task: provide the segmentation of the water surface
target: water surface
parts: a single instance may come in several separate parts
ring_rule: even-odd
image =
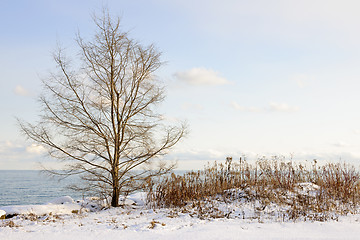
[[[58,179],[52,178],[37,170],[0,170],[0,206],[13,205],[42,204],[48,202],[54,198],[62,196],[70,196],[75,199],[81,199],[84,194],[73,191],[67,188],[65,188],[78,178],[76,177],[72,177],[59,181]]]

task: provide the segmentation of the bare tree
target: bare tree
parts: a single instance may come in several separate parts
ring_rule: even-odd
[[[147,166],[154,160],[167,153],[186,133],[185,123],[178,126],[165,126],[162,116],[155,112],[155,108],[164,98],[164,90],[154,73],[162,64],[160,60],[160,54],[153,45],[144,46],[129,37],[128,33],[120,31],[120,19],[113,20],[107,12],[101,18],[93,17],[97,30],[93,40],[87,42],[78,35],[77,42],[80,49],[81,64],[77,67],[64,56],[64,51],[60,48],[54,55],[54,60],[59,70],[43,81],[45,90],[39,101],[43,109],[39,122],[35,124],[20,121],[21,128],[28,138],[46,147],[51,156],[66,163],[63,173],[67,175],[78,174],[87,182],[90,189],[106,189],[111,197],[111,206],[115,207],[119,206],[119,195],[140,188],[144,182],[155,176],[168,172],[175,165],[162,163],[155,168]]]

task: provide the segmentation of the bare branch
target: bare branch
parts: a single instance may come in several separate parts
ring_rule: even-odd
[[[50,156],[64,162],[65,167],[63,172],[49,171],[54,174],[66,175],[79,174],[89,186],[81,189],[105,191],[104,195],[110,195],[112,199],[111,206],[118,206],[119,195],[123,192],[127,193],[141,188],[148,179],[169,172],[175,164],[160,164],[157,169],[142,168],[165,154],[179,142],[187,133],[186,123],[175,127],[167,127],[163,124],[159,114],[155,112],[156,106],[164,100],[164,90],[157,80],[154,74],[162,64],[160,59],[161,55],[153,45],[144,46],[129,37],[128,33],[120,31],[120,19],[111,20],[109,12],[105,10],[101,18],[94,17],[94,22],[98,30],[91,41],[86,41],[78,34],[77,41],[80,51],[80,58],[81,64],[75,64],[65,57],[64,50],[60,48],[53,55],[58,71],[51,74],[49,78],[43,81],[45,91],[39,100],[43,110],[38,123],[34,124],[19,121],[20,126],[25,135],[33,141],[46,147]]]

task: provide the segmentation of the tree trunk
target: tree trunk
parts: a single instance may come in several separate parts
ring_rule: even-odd
[[[119,207],[119,188],[117,186],[113,186],[113,190],[111,204],[112,207]]]
[[[111,206],[114,207],[119,207],[119,201],[120,191],[119,187],[118,172],[118,168],[115,167],[113,170],[112,177],[113,178],[112,181],[113,181],[112,188],[113,188],[112,195]]]

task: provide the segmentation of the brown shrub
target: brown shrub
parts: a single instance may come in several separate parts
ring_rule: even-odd
[[[359,191],[360,173],[350,164],[330,163],[318,167],[316,160],[309,166],[287,161],[282,157],[274,157],[269,160],[264,157],[257,160],[254,164],[250,164],[244,159],[240,158],[240,162],[234,162],[231,158],[227,158],[225,163],[216,163],[212,165],[207,165],[204,170],[187,172],[183,175],[172,174],[162,179],[158,182],[152,182],[148,184],[148,202],[153,207],[171,207],[198,206],[201,201],[207,201],[216,198],[226,202],[241,198],[251,201],[260,201],[265,207],[271,203],[279,205],[285,205],[290,207],[287,214],[288,218],[296,220],[301,217],[312,220],[320,220],[333,218],[333,213],[345,214],[349,212],[355,212],[360,198]],[[312,183],[319,186],[314,195],[299,193],[299,184],[305,182]],[[241,190],[242,196],[237,195],[237,191],[228,191],[232,189]],[[289,192],[293,193],[290,198]]]

